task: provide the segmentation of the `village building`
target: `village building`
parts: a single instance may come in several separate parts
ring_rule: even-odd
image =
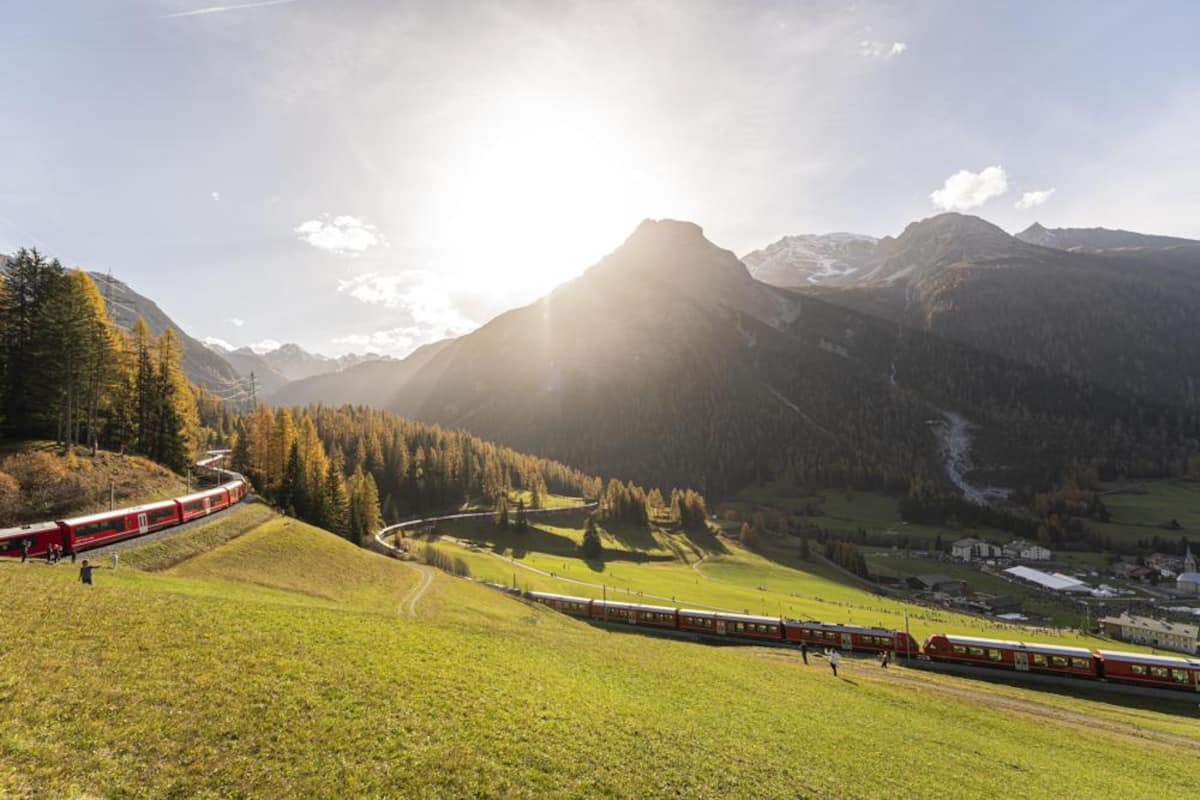
[[[1001,548],[986,541],[974,538],[964,538],[954,542],[951,546],[951,552],[953,557],[961,560],[968,561],[979,559],[999,558],[1004,554]]]
[[[1031,583],[1048,590],[1069,593],[1092,593],[1092,588],[1081,580],[1061,573],[1048,573],[1025,566],[1014,566],[1003,571],[1012,577]]]
[[[1003,557],[1018,560],[1050,560],[1053,554],[1051,550],[1035,543],[1022,539],[1016,539],[1002,547]]]
[[[1100,620],[1101,631],[1106,634],[1122,641],[1145,645],[1162,649],[1191,654],[1197,654],[1197,639],[1200,634],[1200,626],[1165,621],[1124,613],[1117,617],[1107,617]]]
[[[1193,596],[1200,595],[1200,572],[1185,572],[1178,576],[1176,583],[1176,590],[1182,594]]]
[[[964,593],[968,587],[964,581],[953,579],[941,574],[928,574],[911,577],[907,580],[907,584],[912,588],[924,591],[936,592],[951,595],[959,595]]]

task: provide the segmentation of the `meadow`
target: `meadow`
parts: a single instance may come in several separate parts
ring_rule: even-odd
[[[0,794],[21,797],[721,797],[968,797],[1167,797],[1191,792],[1200,762],[1200,723],[1152,705],[1103,703],[845,659],[837,680],[818,656],[805,666],[794,652],[759,648],[716,648],[599,629],[474,583],[440,574],[425,583],[421,567],[376,555],[297,521],[271,517],[195,556],[151,570],[100,569],[94,587],[81,586],[67,565],[0,563],[0,590],[11,626],[0,654]],[[723,565],[701,563],[714,577],[693,576],[737,597],[762,579],[792,589],[823,587],[822,580],[760,570],[752,555],[730,553]],[[257,512],[245,505],[211,524]],[[656,569],[644,564],[618,566],[623,571]],[[182,536],[204,537],[204,525]]]

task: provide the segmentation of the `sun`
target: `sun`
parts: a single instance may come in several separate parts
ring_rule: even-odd
[[[548,103],[526,102],[508,106],[465,136],[454,154],[440,190],[438,246],[452,270],[469,279],[502,286],[519,295],[538,295],[579,273],[617,245],[635,226],[645,194],[639,194],[644,175],[628,142],[602,116],[556,107]]]

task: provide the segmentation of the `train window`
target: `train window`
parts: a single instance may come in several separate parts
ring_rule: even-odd
[[[1088,659],[1084,658],[1072,658],[1071,663],[1073,667],[1081,669],[1089,669],[1091,665]]]
[[[1045,655],[1039,654],[1032,654],[1032,663],[1036,666],[1043,666],[1043,667],[1047,665],[1047,659]]]
[[[1171,669],[1171,676],[1175,682],[1186,684],[1189,682],[1189,675],[1188,671],[1180,669]]]
[[[79,537],[86,537],[108,531],[119,533],[125,531],[124,518],[115,518],[117,519],[99,521],[75,527],[75,535]]]
[[[746,627],[744,623],[738,621],[735,625],[735,629],[738,631],[743,631]]]
[[[1131,664],[1130,669],[1131,673],[1135,675],[1146,675],[1146,669],[1144,666],[1137,664]]]
[[[966,647],[958,645],[953,645],[952,649],[955,654],[966,654]]]
[[[1163,667],[1151,667],[1150,670],[1151,675],[1155,677],[1165,678],[1168,677],[1168,669]]]
[[[162,508],[149,513],[148,518],[148,522],[152,524],[174,517],[176,513],[175,508]]]
[[[1002,661],[1003,659],[1002,652],[997,649],[988,649],[988,655],[989,659],[993,661]]]
[[[1053,666],[1058,667],[1065,667],[1069,665],[1068,659],[1064,657],[1060,656],[1052,656],[1051,659]]]
[[[984,649],[980,647],[968,647],[968,651],[970,655],[980,657],[984,656]]]

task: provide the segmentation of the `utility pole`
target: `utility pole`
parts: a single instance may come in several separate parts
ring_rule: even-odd
[[[191,493],[191,468],[190,465],[187,469],[187,493]]]
[[[115,502],[115,484],[113,479],[110,475],[110,511],[114,510]]]

